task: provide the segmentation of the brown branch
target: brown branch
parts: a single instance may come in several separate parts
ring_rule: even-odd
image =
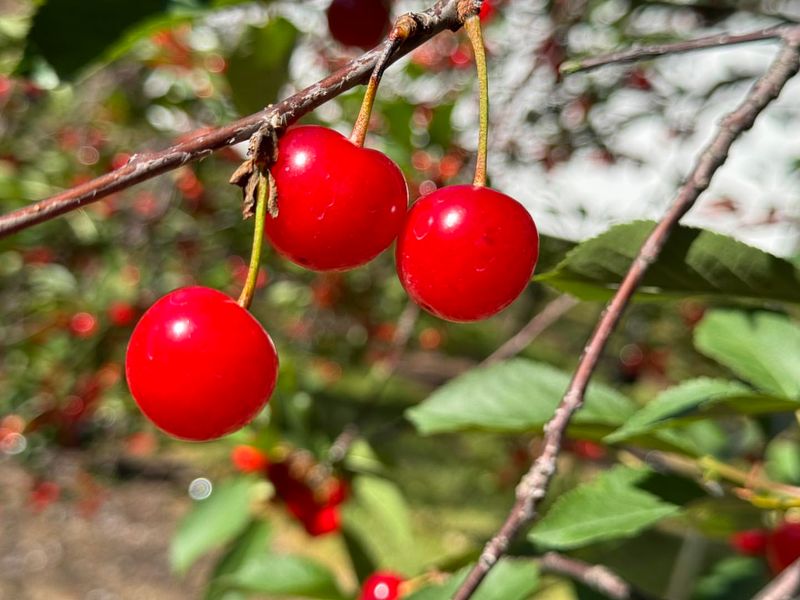
[[[757,594],[753,598],[753,600],[791,600],[797,597],[800,592],[800,559],[796,559],[792,564],[785,568],[782,572]]]
[[[647,269],[657,258],[672,231],[686,212],[692,207],[701,193],[707,189],[714,174],[726,160],[732,144],[742,133],[751,128],[757,117],[771,101],[777,97],[785,84],[800,68],[800,30],[794,30],[792,34],[786,36],[784,45],[768,70],[753,86],[742,103],[723,120],[717,133],[699,157],[692,171],[681,187],[672,205],[647,238],[612,299],[606,307],[582,354],[571,382],[554,415],[544,428],[543,450],[516,489],[516,500],[508,516],[498,532],[485,546],[478,561],[454,596],[454,600],[465,600],[470,597],[507,549],[510,543],[523,526],[535,519],[538,501],[544,497],[556,468],[556,463],[566,431],[572,417],[582,406],[586,389],[608,340],[621,318],[623,312],[642,280]]]
[[[783,38],[797,26],[791,26],[782,25],[744,34],[720,34],[696,39],[670,43],[631,48],[623,51],[582,59],[566,60],[560,67],[561,74],[569,74],[592,69],[609,64],[630,63],[671,54],[678,54],[703,49],[714,48],[752,42],[779,39]]]
[[[652,597],[635,588],[612,571],[601,565],[595,565],[553,552],[548,552],[541,557],[538,562],[542,571],[565,576],[580,582],[592,589],[614,600],[652,600]]]
[[[564,294],[551,301],[514,335],[505,342],[480,364],[483,366],[487,366],[514,356],[527,347],[538,336],[556,322],[567,312],[579,302],[569,295]]]
[[[187,139],[159,152],[134,155],[125,166],[56,195],[0,216],[0,238],[74,210],[114,193],[193,161],[197,161],[222,148],[246,140],[262,127],[271,126],[285,127],[322,104],[368,79],[387,41],[357,58],[327,77],[279,103],[220,128],[195,132]],[[414,14],[419,26],[399,48],[389,62],[393,62],[445,29],[457,30],[462,24],[457,13],[459,0],[438,0],[432,7],[423,12]]]

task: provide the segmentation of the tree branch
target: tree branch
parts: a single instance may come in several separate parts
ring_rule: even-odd
[[[800,559],[797,559],[785,569],[763,589],[753,597],[753,600],[791,600],[800,594]]]
[[[545,495],[556,469],[556,463],[566,431],[572,417],[582,406],[586,389],[608,340],[621,318],[623,312],[643,278],[648,267],[655,261],[678,222],[693,205],[701,193],[707,189],[714,174],[726,160],[732,144],[742,133],[751,128],[757,117],[779,94],[785,84],[800,68],[800,30],[793,30],[792,34],[784,37],[785,43],[767,72],[753,86],[742,103],[722,121],[718,132],[699,157],[692,171],[679,190],[672,205],[647,238],[615,294],[603,312],[585,348],[569,386],[554,415],[544,428],[543,450],[517,487],[515,503],[499,531],[485,546],[478,561],[454,596],[454,600],[465,600],[470,597],[507,549],[510,543],[523,526],[534,520],[538,503]]]
[[[592,589],[614,600],[652,600],[652,598],[629,584],[612,571],[601,565],[595,565],[553,552],[548,552],[539,559],[539,564],[542,571],[565,576],[580,582]]]
[[[355,86],[368,80],[375,64],[386,42],[350,62],[327,77],[277,104],[217,129],[196,131],[188,139],[159,152],[134,155],[125,166],[58,194],[0,216],[0,238],[74,210],[114,193],[193,161],[197,161],[222,148],[246,140],[263,127],[285,127],[322,104]],[[401,45],[389,62],[395,61],[445,29],[458,30],[462,25],[457,10],[459,0],[438,0],[432,7],[416,15],[418,26],[414,33]]]
[[[631,48],[623,51],[582,59],[566,60],[560,67],[561,74],[570,74],[591,69],[610,64],[635,62],[670,54],[678,54],[703,49],[714,48],[752,42],[779,39],[783,38],[798,26],[790,26],[782,25],[744,34],[721,34],[679,42]]]
[[[567,312],[578,303],[576,299],[564,293],[550,302],[513,336],[504,343],[480,364],[483,366],[487,366],[514,356],[520,352],[545,330],[556,322]]]

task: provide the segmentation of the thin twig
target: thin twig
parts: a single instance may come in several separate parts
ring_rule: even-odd
[[[487,366],[514,356],[527,347],[538,336],[556,322],[573,307],[578,304],[578,300],[565,294],[556,298],[550,302],[513,336],[504,343],[480,364],[483,366]]]
[[[585,348],[569,386],[554,415],[544,428],[543,450],[519,484],[516,491],[516,500],[512,509],[498,532],[485,546],[478,561],[454,596],[454,600],[465,600],[470,597],[507,549],[510,543],[523,526],[531,522],[536,516],[537,504],[545,495],[556,469],[556,463],[566,431],[572,417],[582,406],[587,386],[610,336],[621,318],[623,312],[641,282],[648,267],[656,260],[672,231],[703,191],[707,189],[714,174],[726,160],[732,144],[745,131],[751,128],[757,117],[779,94],[785,84],[800,68],[800,31],[795,30],[794,34],[785,36],[785,43],[767,72],[753,86],[742,103],[723,120],[717,133],[699,157],[694,168],[678,192],[675,201],[647,238],[612,299],[603,312]]]
[[[624,580],[615,573],[602,565],[595,565],[553,552],[548,552],[539,559],[539,564],[542,571],[565,576],[580,582],[592,589],[614,600],[652,600],[652,597],[640,591]]]
[[[764,588],[760,592],[754,596],[752,600],[791,600],[796,598],[800,592],[800,559],[796,559],[792,564],[787,567],[774,579]]]
[[[696,50],[721,47],[751,42],[780,39],[794,26],[781,25],[743,34],[720,34],[696,39],[677,42],[631,48],[623,51],[582,59],[566,60],[560,67],[561,74],[569,74],[592,69],[609,64],[630,63],[671,54],[677,54]]]
[[[368,79],[387,41],[350,62],[324,79],[278,103],[221,128],[196,131],[187,139],[160,152],[135,154],[125,166],[58,194],[0,216],[0,238],[71,211],[193,161],[197,161],[224,147],[244,141],[264,126],[277,122],[285,126],[293,122],[322,104]],[[447,29],[458,30],[462,25],[457,12],[458,0],[438,0],[430,9],[414,14],[419,26],[391,57],[390,62],[394,62],[435,35]]]

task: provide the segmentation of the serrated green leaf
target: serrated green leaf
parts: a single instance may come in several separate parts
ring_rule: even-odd
[[[665,427],[675,426],[699,418],[711,408],[724,403],[734,405],[740,408],[739,412],[754,414],[770,412],[783,409],[794,404],[785,400],[755,393],[749,387],[734,381],[706,378],[699,378],[685,381],[663,392],[637,412],[619,429],[608,436],[603,440],[609,443],[614,443],[650,432]]]
[[[797,369],[800,362],[800,328],[783,315],[762,311],[751,313],[733,310],[716,310],[707,314],[696,329],[694,341],[698,350],[722,364],[760,390],[788,399],[800,399],[800,374]]]
[[[210,496],[203,500],[196,501],[191,511],[181,521],[171,543],[170,556],[172,567],[178,572],[185,572],[201,555],[230,541],[242,532],[250,521],[250,511],[251,493],[253,489],[253,480],[249,478],[238,478],[216,486]]]
[[[636,470],[625,467],[617,467],[601,474],[592,481],[581,485],[559,497],[540,521],[534,527],[528,536],[531,540],[545,547],[563,549],[577,548],[596,542],[632,536],[662,519],[677,513],[679,508],[635,487],[636,483],[646,477],[649,471],[645,469]]]
[[[227,596],[226,591],[214,581],[221,577],[232,574],[243,568],[244,565],[260,556],[266,552],[271,530],[270,523],[261,519],[257,519],[250,522],[246,529],[231,543],[227,551],[218,561],[211,576],[206,592],[206,600],[221,600]]]
[[[539,586],[539,574],[537,565],[529,560],[503,558],[489,574],[486,579],[472,596],[473,600],[526,600]],[[468,574],[470,568],[465,568],[452,575],[448,581],[443,584],[424,588],[407,596],[404,600],[449,600]]]
[[[800,270],[792,263],[724,235],[701,229],[679,226],[671,235],[659,257],[648,270],[637,294],[639,298],[649,297],[654,298],[696,295],[781,300],[800,303]],[[536,277],[537,281],[546,283],[584,299],[599,300],[610,298],[626,273],[639,249],[654,226],[653,221],[638,221],[615,226],[603,233],[578,245],[553,270]]]
[[[249,114],[260,110],[277,100],[280,87],[286,82],[288,75],[288,65],[298,37],[298,31],[291,22],[282,18],[273,18],[262,27],[249,27],[239,46],[228,58],[228,64],[225,74],[231,88],[234,105],[240,114]]]
[[[250,593],[293,597],[316,598],[323,600],[344,600],[346,597],[341,591],[332,572],[324,566],[305,557],[288,555],[265,554],[248,561],[238,572],[219,578],[219,583],[227,589],[238,590]]]
[[[519,432],[535,430],[549,420],[568,385],[570,376],[554,367],[524,359],[515,359],[468,372],[441,387],[420,404],[408,410],[406,414],[421,433],[428,434],[467,430],[485,430],[507,432]],[[587,430],[595,427],[607,432],[609,428],[621,425],[635,411],[635,406],[628,398],[605,386],[592,383],[586,396],[586,403],[574,420],[577,430]]]

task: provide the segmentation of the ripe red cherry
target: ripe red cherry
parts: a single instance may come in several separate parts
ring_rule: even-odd
[[[201,441],[217,438],[239,429],[251,420],[267,402],[274,388],[277,376],[278,359],[272,340],[255,318],[232,299],[219,291],[202,287],[189,287],[176,290],[163,297],[147,310],[134,329],[128,346],[126,358],[126,376],[131,393],[142,411],[156,426],[172,436],[186,440]]]
[[[767,559],[771,569],[776,574],[787,567],[800,557],[800,522],[793,522],[783,521],[771,534],[767,544]]]
[[[769,532],[761,529],[752,529],[736,532],[731,537],[730,542],[734,549],[742,554],[750,556],[759,556],[765,553],[769,538]]]
[[[129,303],[121,301],[111,302],[107,310],[108,317],[111,323],[119,327],[126,327],[132,323],[136,317],[136,308]]]
[[[509,196],[488,188],[468,185],[461,185],[442,188],[420,199],[411,209],[398,239],[396,258],[399,278],[409,295],[424,309],[444,319],[455,321],[473,321],[489,317],[506,307],[522,293],[532,275],[538,256],[538,234],[533,219],[524,207]]]
[[[360,47],[366,50],[376,46],[381,40],[390,27],[388,2],[384,0],[333,0],[329,6],[327,13],[328,24],[332,37],[343,45]]]
[[[375,150],[358,147],[336,131],[318,126],[301,126],[290,130],[280,139],[278,160],[271,170],[277,186],[279,213],[277,217],[267,216],[265,233],[277,251],[297,264],[319,271],[348,269],[364,264],[386,249],[397,236],[406,213],[407,189],[404,177],[398,167],[385,155]]]
[[[395,600],[400,597],[399,588],[405,579],[395,573],[384,571],[377,571],[368,577],[363,584],[358,600]]]
[[[233,450],[231,454],[231,460],[235,468],[242,473],[254,473],[263,471],[268,466],[268,460],[265,454],[257,448],[247,445],[238,445]]]

